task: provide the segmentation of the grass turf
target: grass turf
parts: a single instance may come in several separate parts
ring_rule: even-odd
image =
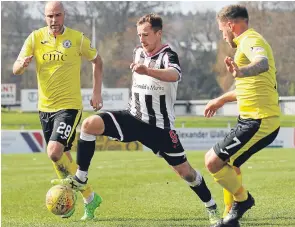
[[[203,204],[199,200],[183,181],[167,166],[164,160],[156,157],[150,152],[96,152],[90,170],[90,182],[95,190],[103,197],[104,201],[99,209],[95,220],[85,223],[80,222],[79,218],[83,215],[83,206],[80,194],[74,216],[69,219],[62,219],[48,212],[45,205],[45,195],[50,186],[50,180],[56,177],[50,161],[44,153],[2,155],[2,226],[8,227],[23,226],[32,227],[49,226],[60,227],[69,226],[73,227],[92,226],[107,227],[111,226],[122,227],[136,226],[157,227],[180,226],[193,226],[198,227],[209,226]],[[244,183],[256,200],[256,206],[247,213],[241,222],[241,226],[252,227],[288,227],[295,226],[295,198],[294,193],[295,171],[294,167],[295,159],[295,151],[291,149],[264,149],[247,162],[242,168]],[[213,195],[222,211],[222,191],[219,185],[215,183],[204,168],[204,152],[187,152],[188,158],[193,167],[198,168],[202,172]]]

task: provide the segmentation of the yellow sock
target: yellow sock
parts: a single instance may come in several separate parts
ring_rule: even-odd
[[[225,165],[223,168],[216,173],[211,175],[213,176],[215,181],[219,183],[221,186],[232,194],[234,195],[234,200],[239,201],[243,201],[247,199],[247,192],[242,185],[241,181],[238,179],[237,174],[234,169],[234,168],[229,165]]]
[[[224,202],[225,207],[224,210],[223,217],[225,217],[228,213],[232,206],[234,200],[233,195],[232,193],[231,193],[227,190],[223,188]],[[237,173],[237,176],[238,180],[241,184],[242,186],[242,177],[241,173],[238,168],[238,171],[235,169]]]
[[[233,202],[233,195],[227,190],[223,188],[224,203],[225,207],[224,208],[223,217],[225,217],[228,213],[232,206]]]
[[[59,179],[65,178],[69,175],[75,175],[76,171],[78,167],[76,163],[72,160],[71,162],[70,160],[64,152],[62,156],[57,162],[53,162],[53,165]],[[85,190],[81,191],[82,196],[86,199],[90,196],[92,195],[93,191],[90,185],[88,183],[87,186]]]

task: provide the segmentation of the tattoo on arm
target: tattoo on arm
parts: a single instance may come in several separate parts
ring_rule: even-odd
[[[241,67],[240,70],[242,74],[242,76],[241,77],[256,76],[264,72],[268,71],[269,67],[268,63],[268,59],[266,58],[257,58],[257,60],[253,62],[246,66]]]

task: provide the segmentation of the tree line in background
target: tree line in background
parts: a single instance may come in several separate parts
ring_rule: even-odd
[[[95,17],[96,40],[95,45],[104,62],[104,77],[103,81],[105,87],[131,87],[131,74],[129,66],[132,61],[132,53],[135,46],[139,45],[135,23],[139,17],[147,13],[154,12],[162,16],[164,21],[164,43],[169,43],[174,51],[178,53],[182,70],[183,76],[179,86],[177,99],[181,100],[202,99],[207,99],[215,97],[232,88],[234,80],[230,74],[226,72],[223,61],[226,55],[233,56],[234,51],[223,41],[216,22],[216,11],[199,12],[184,14],[178,11],[178,2],[143,2],[139,1],[117,2],[92,2],[65,2],[66,16],[65,25],[83,32],[91,39],[92,33],[92,24]],[[295,95],[295,22],[295,2],[241,2],[248,7],[250,18],[250,25],[264,36],[272,46],[276,62],[278,86],[280,96]],[[25,88],[37,88],[36,76],[34,63],[23,76],[12,76],[12,66],[27,36],[35,29],[45,26],[45,20],[35,16],[36,12],[32,10],[33,6],[43,14],[45,2],[2,2],[1,7],[2,28],[1,33],[2,42],[1,55],[2,69],[1,67],[2,83],[16,83],[19,90]],[[84,60],[81,69],[81,84],[83,88],[92,88],[92,70],[91,65]]]

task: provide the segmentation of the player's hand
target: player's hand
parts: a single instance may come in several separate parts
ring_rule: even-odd
[[[224,103],[221,99],[217,98],[210,100],[207,104],[204,111],[204,116],[208,118],[213,117],[218,109],[222,107],[224,104]]]
[[[230,72],[233,76],[233,77],[237,78],[235,77],[240,77],[242,73],[240,72],[239,68],[232,58],[227,56],[226,58],[225,56],[224,62],[226,66],[228,72]]]
[[[29,56],[28,56],[20,60],[20,64],[22,68],[24,68],[28,67],[28,66],[32,60],[33,56],[33,55]]]
[[[148,69],[145,65],[141,64],[132,63],[130,66],[130,70],[131,68],[132,72],[135,72],[139,74],[143,74],[148,75]]]
[[[95,111],[96,111],[100,110],[103,106],[103,102],[101,94],[99,94],[95,92],[93,92],[92,97],[90,101],[90,105],[92,106]]]

